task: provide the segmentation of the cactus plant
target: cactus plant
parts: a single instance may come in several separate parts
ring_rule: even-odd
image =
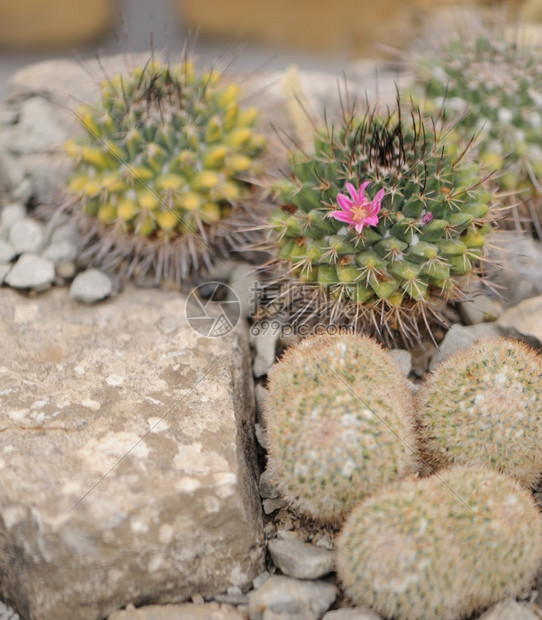
[[[191,61],[187,59],[182,64],[169,66],[151,59],[144,67],[135,67],[129,74],[110,77],[101,84],[101,100],[92,106],[83,106],[77,114],[86,132],[86,138],[67,141],[66,149],[76,162],[76,168],[69,182],[69,191],[74,208],[84,225],[88,243],[83,255],[84,259],[129,273],[154,272],[157,281],[163,278],[179,282],[194,270],[209,266],[245,237],[236,221],[241,210],[238,203],[247,193],[247,180],[257,167],[257,157],[264,145],[263,137],[252,129],[257,119],[256,108],[239,108],[239,87],[234,84],[224,87],[219,84],[220,76],[215,70],[197,74]]]
[[[397,620],[417,620],[421,618],[438,618],[442,620],[454,620],[466,617],[504,598],[517,596],[534,579],[542,560],[542,518],[532,496],[513,479],[489,468],[456,466],[428,478],[404,481],[394,488],[382,490],[360,504],[348,518],[338,539],[337,556],[338,575],[346,593],[356,604],[369,606],[386,618]]]
[[[273,289],[289,300],[283,309],[299,322],[327,322],[366,331],[380,339],[392,340],[399,334],[408,342],[420,340],[423,329],[436,320],[443,321],[440,309],[444,303],[459,296],[466,280],[480,274],[486,237],[492,228],[491,193],[483,184],[478,166],[464,154],[452,157],[447,153],[446,133],[436,133],[434,127],[413,114],[405,122],[399,110],[382,118],[373,111],[361,118],[345,117],[338,130],[322,129],[315,136],[313,155],[296,149],[290,153],[291,177],[277,182],[276,191],[282,207],[269,216],[270,245],[279,274],[263,303],[273,299]],[[277,283],[292,288],[293,292],[286,296]]]
[[[542,452],[540,448],[542,421],[542,358],[525,344],[514,340],[486,338],[455,354],[441,364],[428,379],[420,394],[417,413],[424,461],[436,469],[455,463],[484,464],[490,465],[516,478],[526,486],[534,485],[542,472]]]
[[[513,194],[509,202],[511,220],[520,228],[524,227],[522,220],[529,219],[542,240],[542,115],[540,110],[542,102],[542,44],[522,41],[518,35],[507,35],[504,27],[496,27],[488,32],[476,30],[464,31],[438,44],[434,52],[420,54],[413,63],[418,96],[426,101],[422,104],[430,114],[437,108],[442,108],[445,116],[452,117],[463,115],[456,129],[456,135],[470,138],[475,134],[480,159],[489,169],[498,171],[498,181],[502,190]],[[512,207],[523,201],[526,205],[521,209]]]
[[[406,382],[395,360],[372,339],[356,334],[310,336],[288,350],[270,372],[268,390],[264,405],[268,449],[269,467],[273,480],[291,505],[302,513],[322,523],[340,523],[359,500],[380,487],[417,470],[416,441],[414,432],[413,399]]]

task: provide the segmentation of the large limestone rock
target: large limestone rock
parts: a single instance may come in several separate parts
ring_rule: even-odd
[[[185,318],[185,299],[174,292],[128,289],[114,300],[89,308],[69,299],[67,289],[56,289],[36,299],[2,288],[0,298],[0,598],[13,605],[25,620],[98,620],[127,604],[176,603],[196,594],[213,595],[233,585],[245,590],[263,569],[264,550],[253,443],[253,395],[245,335],[235,330],[223,338],[206,339],[191,329]]]

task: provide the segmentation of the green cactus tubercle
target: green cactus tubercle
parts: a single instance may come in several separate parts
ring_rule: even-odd
[[[205,237],[205,231],[227,218],[239,199],[246,195],[248,185],[245,181],[257,168],[257,157],[264,145],[264,138],[253,129],[258,116],[255,108],[239,107],[239,88],[234,83],[224,87],[219,84],[220,76],[215,70],[197,75],[190,60],[178,65],[167,65],[151,60],[143,67],[136,67],[129,74],[110,77],[101,84],[101,100],[96,104],[83,106],[77,114],[86,132],[86,138],[68,140],[66,150],[76,160],[76,168],[69,182],[69,193],[86,216],[93,218],[107,228],[139,237],[173,238],[180,235]]]
[[[323,129],[315,137],[313,154],[309,155],[299,150],[290,153],[291,176],[278,182],[275,187],[281,207],[272,214],[270,225],[277,258],[287,274],[303,282],[317,284],[321,290],[350,320],[370,308],[404,310],[403,319],[412,326],[437,297],[447,299],[454,297],[463,277],[477,273],[487,235],[492,229],[490,222],[491,193],[483,186],[478,165],[461,156],[451,156],[448,152],[445,132],[437,136],[433,127],[414,115],[406,122],[396,113],[383,118],[371,113],[362,118],[347,118],[338,130]],[[365,226],[359,233],[352,225],[337,220],[332,214],[337,208],[338,195],[345,192],[347,182],[357,188],[368,181],[367,202],[382,197],[376,225]],[[398,326],[400,330],[409,331],[410,327]],[[364,323],[374,321],[374,315]]]

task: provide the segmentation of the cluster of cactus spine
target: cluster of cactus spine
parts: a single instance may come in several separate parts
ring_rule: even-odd
[[[434,124],[425,122],[414,113],[404,120],[400,109],[382,118],[372,111],[361,118],[345,116],[339,128],[319,130],[314,141],[314,152],[309,154],[299,149],[290,152],[291,176],[276,183],[277,198],[282,206],[270,216],[271,243],[280,271],[279,282],[293,284],[298,292],[288,297],[290,306],[282,310],[304,322],[327,320],[336,325],[346,324],[390,341],[399,333],[407,342],[421,339],[420,328],[440,318],[439,309],[442,304],[458,296],[466,277],[478,275],[484,257],[486,237],[492,230],[492,195],[484,184],[479,167],[464,153],[451,156],[446,147],[446,129],[436,133]],[[384,189],[377,225],[365,227],[360,233],[330,215],[337,207],[337,198],[349,182],[357,188],[366,181],[371,198]]]
[[[361,499],[390,483],[418,470],[413,412],[413,399],[406,382],[395,360],[373,340],[361,335],[343,334],[308,337],[287,351],[281,360],[273,368],[269,377],[269,388],[264,405],[270,471],[273,479],[285,498],[302,513],[323,523],[339,524]]]
[[[76,160],[76,168],[69,182],[69,189],[75,209],[93,222],[101,239],[86,253],[92,258],[100,258],[115,264],[154,268],[158,279],[174,274],[176,280],[202,264],[207,265],[238,236],[243,236],[238,227],[227,225],[232,218],[232,210],[247,193],[247,180],[257,167],[257,157],[264,145],[264,137],[253,130],[257,117],[256,108],[239,108],[239,89],[237,85],[221,86],[219,74],[214,70],[197,74],[190,59],[178,65],[167,65],[151,59],[144,67],[136,67],[129,74],[110,77],[101,85],[101,101],[81,108],[78,115],[86,131],[85,139],[67,141],[66,150]]]
[[[502,189],[519,195],[512,196],[511,203],[526,201],[526,209],[511,209],[512,220],[522,228],[523,213],[530,219],[539,237],[542,237],[542,44],[522,41],[519,35],[507,35],[503,27],[487,32],[464,32],[439,44],[436,52],[422,55],[413,63],[418,90],[415,94],[425,101],[421,104],[430,114],[441,108],[445,117],[458,119],[455,135],[470,138],[475,135],[480,159],[487,168],[499,172],[496,176]]]
[[[526,486],[534,486],[542,472],[542,452],[540,448],[542,421],[542,358],[525,344],[514,340],[487,338],[479,341],[452,356],[438,367],[425,383],[418,398],[417,415],[424,461],[434,470],[455,463],[490,465],[516,478]]]
[[[420,618],[438,618],[444,620],[455,620],[466,617],[500,600],[519,595],[525,587],[529,587],[542,562],[542,518],[532,496],[513,479],[490,468],[455,466],[428,478],[404,481],[394,488],[383,490],[361,503],[348,518],[338,540],[337,566],[339,578],[347,594],[355,604],[368,605],[383,616],[397,620],[416,620]]]

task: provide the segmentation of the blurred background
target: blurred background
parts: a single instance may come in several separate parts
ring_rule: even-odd
[[[519,12],[524,19],[539,21],[542,17],[542,0],[513,0],[498,2],[487,0],[466,0],[462,4],[450,0],[280,0],[126,0],[0,0],[0,98],[5,90],[6,81],[13,72],[30,63],[49,58],[86,58],[113,53],[149,50],[153,37],[155,49],[165,50],[172,55],[180,51],[187,40],[202,62],[210,63],[220,56],[234,59],[233,70],[247,72],[263,69],[282,69],[293,63],[304,69],[311,69],[340,75],[347,64],[359,58],[390,56],[386,46],[403,49],[435,19],[435,12],[444,7],[467,7],[476,5],[489,12],[507,12],[512,20]]]

